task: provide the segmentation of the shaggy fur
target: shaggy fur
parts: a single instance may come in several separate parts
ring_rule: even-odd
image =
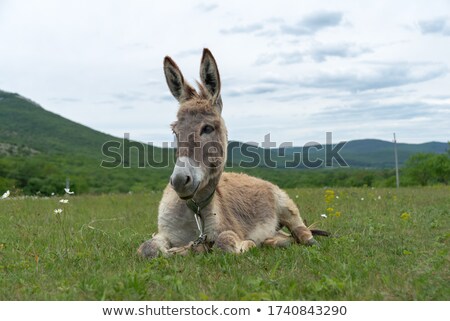
[[[223,173],[226,160],[227,132],[225,124],[221,116],[222,104],[220,93],[220,77],[215,60],[208,49],[204,49],[200,71],[201,80],[199,93],[185,81],[179,68],[171,58],[166,57],[164,61],[164,69],[169,89],[180,104],[177,116],[177,121],[172,124],[172,129],[176,135],[178,142],[187,142],[177,149],[177,158],[188,159],[193,165],[194,177],[202,177],[192,197],[197,202],[201,202],[215,191],[212,201],[200,211],[207,239],[205,244],[193,244],[199,234],[193,212],[186,204],[186,200],[181,198],[182,184],[169,184],[166,188],[159,206],[158,231],[152,238],[141,245],[137,252],[143,257],[152,258],[161,255],[182,254],[207,251],[213,246],[227,252],[242,253],[256,246],[263,245],[283,247],[288,246],[294,242],[310,245],[315,243],[311,232],[305,225],[295,204],[286,193],[272,183],[243,174]],[[210,158],[197,152],[210,143],[216,149]],[[205,125],[212,126],[213,132],[203,133]],[[292,234],[281,232],[281,227],[287,227]],[[190,177],[186,181],[187,187]]]

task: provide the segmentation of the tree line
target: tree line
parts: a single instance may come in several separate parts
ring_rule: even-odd
[[[71,187],[77,194],[88,193],[118,193],[160,191],[166,186],[172,168],[137,168],[139,167],[109,169],[100,167],[98,161],[91,158],[62,155],[47,156],[35,155],[31,157],[0,157],[0,194],[7,190],[11,191],[13,195],[57,195],[64,194],[66,179],[70,179]],[[234,168],[229,171],[242,172],[268,180],[284,188],[315,187],[360,187],[364,186],[373,187],[395,187],[395,169],[338,168],[334,169],[269,169],[260,167],[248,169]],[[450,151],[445,154],[423,153],[415,154],[409,158],[400,170],[400,181],[402,186],[448,185],[450,178]]]

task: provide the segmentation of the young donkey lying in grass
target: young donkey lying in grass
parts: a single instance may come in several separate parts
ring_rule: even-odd
[[[239,253],[244,252],[257,245],[286,246],[294,242],[310,245],[315,244],[312,233],[305,225],[294,202],[278,187],[266,181],[243,174],[223,173],[226,161],[227,133],[225,123],[221,116],[222,106],[220,91],[220,78],[215,59],[208,49],[204,49],[201,63],[200,74],[199,93],[185,81],[179,68],[169,56],[164,59],[164,71],[170,91],[180,104],[176,121],[172,125],[178,144],[176,164],[159,206],[158,231],[152,238],[141,245],[137,252],[143,257],[152,258],[160,255],[185,254],[190,251],[199,252],[207,251],[214,246],[226,252]],[[285,233],[280,230],[284,225],[292,234]]]

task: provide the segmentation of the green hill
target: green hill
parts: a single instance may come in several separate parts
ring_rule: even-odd
[[[121,142],[121,139],[94,130],[59,116],[44,109],[36,103],[17,94],[0,91],[0,191],[8,189],[27,194],[33,194],[40,193],[45,195],[64,193],[66,179],[70,179],[71,187],[78,192],[92,192],[96,193],[111,192],[121,192],[160,189],[165,185],[170,172],[170,168],[155,169],[145,168],[145,160],[150,159],[160,159],[164,157],[170,159],[171,151],[148,146],[145,154],[138,158],[136,149],[131,149],[131,160],[125,155],[122,160],[113,168],[105,168],[100,166],[102,160],[108,160],[102,153],[102,145],[107,142]]]
[[[355,167],[391,168],[395,166],[394,155],[394,143],[385,141],[372,139],[361,140],[349,141],[342,150],[342,155],[349,165]],[[432,142],[428,142],[428,143],[416,144],[397,143],[398,159],[400,165],[404,164],[405,161],[414,154],[419,153],[436,153],[441,154],[446,152],[448,148],[448,143]]]
[[[101,158],[101,147],[105,142],[118,139],[112,136],[91,129],[87,127],[74,122],[46,110],[36,103],[17,94],[0,91],[0,142],[19,147],[23,150],[29,149],[35,153],[56,154],[67,154],[71,153],[84,156]]]

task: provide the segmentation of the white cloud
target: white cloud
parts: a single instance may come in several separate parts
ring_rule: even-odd
[[[347,70],[343,72],[321,72],[306,78],[297,82],[301,86],[319,88],[328,88],[338,90],[345,90],[354,92],[403,86],[427,81],[444,76],[448,73],[448,69],[444,66],[440,64],[423,63],[415,64],[398,62],[396,63],[388,63],[366,64],[359,66],[352,70]]]
[[[420,30],[423,34],[440,34],[446,36],[450,36],[450,17],[438,17],[433,19],[427,20],[422,20],[418,23]]]
[[[325,11],[321,10],[309,14],[305,16],[296,23],[294,24],[283,24],[281,27],[281,32],[294,35],[310,35],[315,33],[323,29],[337,26],[341,24],[343,19],[343,13],[336,11]]]
[[[238,26],[234,26],[228,29],[224,29],[220,30],[221,33],[226,34],[232,34],[247,33],[251,33],[257,31],[259,31],[263,29],[263,25],[259,23],[254,23],[256,24],[244,25]]]
[[[348,58],[357,57],[365,53],[374,51],[368,47],[360,45],[343,42],[341,43],[328,43],[326,44],[320,43],[315,46],[311,49],[310,54],[311,58],[317,62],[321,62],[333,57]]]

